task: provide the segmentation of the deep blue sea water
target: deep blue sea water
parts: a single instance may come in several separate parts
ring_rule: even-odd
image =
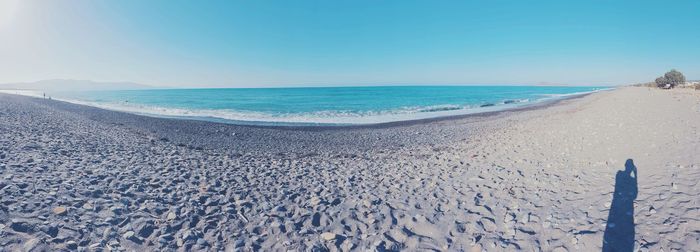
[[[168,89],[76,92],[55,94],[56,98],[78,103],[116,110],[156,116],[175,117],[230,122],[234,123],[267,125],[346,124],[368,124],[456,115],[507,109],[553,99],[560,99],[565,96],[607,89],[603,87],[559,87],[537,86],[386,86],[384,87],[325,87],[303,88],[254,88],[192,89]]]

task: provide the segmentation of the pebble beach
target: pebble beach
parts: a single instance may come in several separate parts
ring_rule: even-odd
[[[628,247],[641,251],[700,251],[700,92],[688,89],[663,90],[637,87],[624,87],[522,109],[465,116],[364,126],[332,127],[283,127],[243,126],[211,122],[147,117],[51,100],[0,93],[0,251],[463,251],[625,251]],[[633,178],[621,184],[631,166],[635,172]]]

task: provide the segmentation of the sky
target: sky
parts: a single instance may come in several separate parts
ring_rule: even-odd
[[[0,83],[37,81],[47,79],[75,79],[101,81],[125,81],[157,86],[188,87],[260,87],[283,86],[511,84],[617,85],[651,81],[672,68],[678,69],[689,79],[700,79],[700,0],[660,1],[559,1],[413,1],[409,0],[363,1],[266,1],[96,0],[0,0]]]

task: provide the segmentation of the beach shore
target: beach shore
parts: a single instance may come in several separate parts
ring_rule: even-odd
[[[604,249],[638,248],[643,251],[700,250],[700,92],[688,89],[665,90],[625,87],[526,109],[443,119],[357,127],[258,127],[147,117],[38,98],[0,94],[0,234],[0,249],[15,250],[105,249],[148,250],[334,250],[541,251],[597,251]]]

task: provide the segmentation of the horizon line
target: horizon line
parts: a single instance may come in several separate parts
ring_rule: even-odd
[[[604,84],[600,83],[594,84],[577,84],[555,83],[539,82],[541,83],[416,83],[399,83],[380,83],[342,84],[338,83],[316,84],[277,84],[254,86],[182,86],[160,85],[146,84],[138,82],[122,80],[123,81],[99,81],[84,79],[53,78],[34,81],[14,82],[8,82],[0,83],[0,86],[16,84],[30,84],[43,82],[60,81],[93,82],[97,84],[114,84],[119,83],[140,85],[145,87],[143,89],[153,88],[160,89],[230,89],[228,88],[241,89],[270,88],[322,88],[345,87],[408,87],[412,86],[429,87],[452,86],[523,86],[578,87],[608,87],[634,85],[640,83],[614,84]]]

